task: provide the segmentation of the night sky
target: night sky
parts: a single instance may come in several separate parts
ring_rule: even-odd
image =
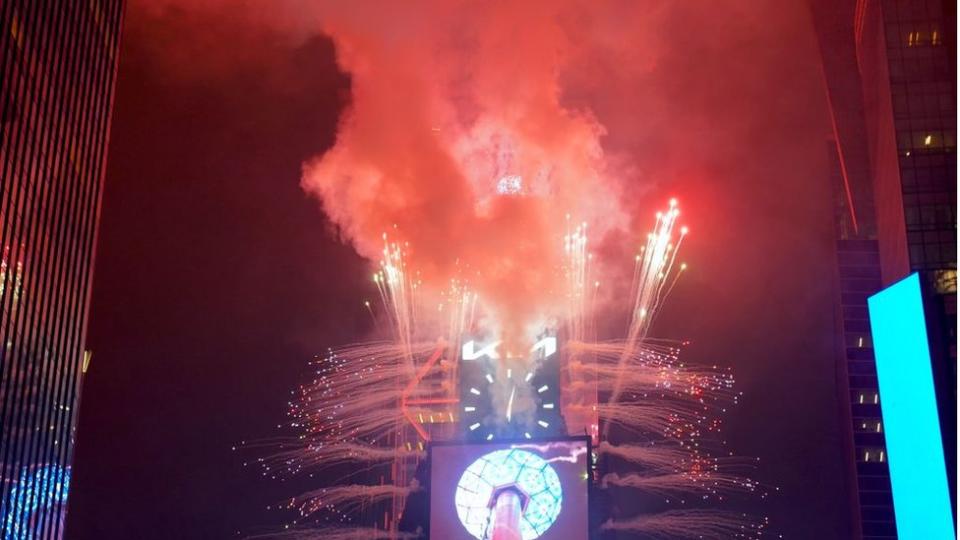
[[[342,242],[320,208],[299,186],[302,163],[333,145],[338,117],[350,99],[350,78],[336,68],[334,43],[319,33],[288,39],[221,8],[201,13],[131,1],[126,21],[98,245],[88,342],[93,358],[83,385],[67,539],[233,539],[276,527],[284,517],[265,508],[293,494],[289,487],[262,478],[233,447],[242,441],[273,436],[283,419],[289,393],[308,373],[308,362],[327,348],[362,339],[370,330],[370,318],[362,302],[372,294],[367,263]],[[658,323],[657,335],[691,340],[687,361],[732,367],[745,397],[726,417],[726,439],[737,454],[760,457],[756,478],[780,490],[767,500],[750,502],[752,511],[771,517],[772,529],[788,538],[846,538],[847,522],[836,388],[833,296],[832,197],[827,160],[829,130],[813,32],[805,6],[774,3],[764,9],[677,15],[660,61],[671,67],[653,82],[674,101],[662,107],[679,112],[675,124],[652,118],[645,148],[623,148],[648,152],[659,181],[635,188],[635,206],[651,213],[672,195],[682,199],[693,235],[684,249],[690,268]],[[617,115],[600,107],[594,112],[616,130]]]

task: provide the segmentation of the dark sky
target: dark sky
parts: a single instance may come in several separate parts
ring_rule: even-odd
[[[370,292],[366,263],[339,242],[316,203],[299,189],[300,163],[332,145],[338,116],[349,95],[350,79],[336,70],[333,44],[319,35],[293,47],[269,34],[234,35],[229,24],[212,26],[191,48],[180,45],[197,31],[197,21],[178,11],[147,15],[132,2],[124,38],[97,257],[88,346],[94,356],[83,389],[67,535],[68,539],[207,539],[236,537],[274,527],[282,518],[265,507],[293,494],[289,488],[258,477],[231,448],[241,441],[271,436],[284,417],[286,398],[307,371],[307,361],[326,348],[364,337],[370,319],[361,302]],[[738,454],[761,457],[757,478],[781,490],[770,499],[751,503],[757,514],[770,515],[773,529],[789,538],[845,538],[846,522],[834,363],[831,204],[824,114],[812,35],[746,35],[706,49],[697,40],[681,39],[668,59],[692,73],[699,92],[676,91],[682,108],[722,109],[731,121],[717,127],[729,148],[712,145],[701,160],[685,159],[683,152],[696,152],[697,132],[690,132],[691,147],[671,150],[676,179],[661,183],[639,202],[655,207],[669,195],[680,195],[691,212],[692,235],[686,251],[691,268],[659,322],[662,335],[691,339],[690,361],[732,366],[745,396],[727,418],[727,439]],[[734,75],[711,66],[711,55],[732,56],[740,67]],[[247,53],[250,61],[234,64],[220,60]],[[176,71],[200,73],[189,77],[170,76]],[[708,14],[690,24],[710,24]]]

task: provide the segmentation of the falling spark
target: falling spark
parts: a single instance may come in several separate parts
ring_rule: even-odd
[[[739,401],[732,375],[715,367],[689,365],[681,360],[682,343],[651,338],[651,325],[687,265],[677,262],[677,254],[688,231],[678,225],[679,207],[673,200],[667,211],[658,214],[656,224],[636,258],[630,289],[630,320],[624,340],[596,342],[593,314],[600,282],[592,277],[586,224],[572,225],[569,216],[562,242],[565,308],[561,323],[568,340],[559,345],[566,358],[560,403],[541,403],[543,409],[561,408],[570,433],[591,433],[597,445],[597,454],[638,470],[604,475],[602,485],[607,489],[632,490],[667,497],[694,495],[721,498],[727,494],[763,492],[761,486],[741,473],[756,463],[727,455],[713,457],[721,423],[716,414]],[[389,464],[392,472],[382,485],[331,485],[291,498],[289,505],[306,517],[326,511],[346,517],[362,507],[391,501],[392,516],[401,514],[407,495],[420,488],[406,476],[423,457],[428,433],[416,424],[458,421],[472,433],[484,425],[478,418],[459,420],[452,413],[423,408],[438,402],[473,416],[477,407],[459,404],[457,371],[463,336],[473,333],[488,314],[478,315],[479,295],[470,287],[469,272],[451,280],[437,298],[428,296],[424,284],[408,262],[410,247],[383,235],[382,259],[373,278],[384,314],[373,321],[389,323],[389,339],[331,350],[316,361],[312,379],[301,387],[290,404],[288,425],[300,435],[267,442],[280,450],[258,461],[266,476],[277,478],[316,473],[348,463],[351,472],[336,481]],[[760,533],[748,519],[715,512],[684,510],[608,522],[603,528],[651,535],[744,537]],[[414,538],[400,533],[369,529],[328,529],[318,521],[319,529],[289,531],[290,538]],[[485,374],[487,384],[495,385],[500,378],[521,381],[532,395],[545,394],[550,385],[529,386],[536,371],[526,364],[514,379],[516,364],[504,365],[497,375]],[[494,404],[509,423],[516,414],[515,386],[511,386],[510,397]],[[611,444],[606,434],[612,425],[635,436],[633,444]],[[501,362],[516,362],[516,356],[501,348]],[[441,342],[422,338],[439,330]],[[466,387],[470,395],[483,395],[477,387]],[[598,404],[597,394],[607,394],[610,399]],[[539,427],[548,429],[551,423],[538,418]],[[429,375],[431,385],[416,384]],[[492,441],[493,432],[480,435]],[[371,302],[363,302],[373,316]],[[522,437],[534,439],[528,430]]]
[[[630,366],[629,362],[638,343],[646,337],[658,309],[665,298],[664,289],[670,290],[672,286],[667,287],[680,246],[687,232],[685,227],[681,228],[679,236],[675,239],[675,230],[680,212],[676,199],[672,199],[667,211],[657,213],[654,230],[648,235],[647,242],[636,261],[633,280],[631,317],[624,349],[617,365],[619,373],[625,373]],[[622,390],[622,385],[618,378],[608,400],[609,405],[618,402]],[[604,436],[608,432],[611,422],[606,422],[604,428]]]
[[[324,526],[290,530],[276,533],[249,536],[245,538],[252,540],[374,540],[412,540],[424,538],[422,533],[408,533],[392,531],[386,531],[378,529],[362,527],[346,527]]]
[[[734,538],[753,539],[761,536],[768,525],[766,520],[757,521],[746,515],[720,511],[696,509],[690,510],[669,511],[656,514],[647,514],[621,520],[611,520],[604,523],[601,528],[608,531],[620,531],[643,535],[648,538],[661,539],[675,539]]]
[[[345,513],[357,510],[364,505],[385,501],[395,496],[405,497],[410,493],[420,489],[415,480],[410,486],[402,487],[391,485],[341,485],[323,488],[307,492],[293,499],[290,503],[290,507],[296,507],[302,516],[309,516],[325,508],[339,508]]]

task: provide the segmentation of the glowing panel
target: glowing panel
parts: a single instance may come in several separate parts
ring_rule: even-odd
[[[466,530],[478,540],[488,538],[492,523],[489,504],[495,489],[503,486],[516,485],[530,498],[520,520],[520,531],[523,540],[532,540],[541,536],[557,519],[561,511],[563,495],[559,476],[550,464],[537,454],[522,449],[512,448],[491,452],[474,461],[462,475],[456,489],[455,500],[458,517]]]
[[[867,299],[873,336],[882,411],[898,536],[902,540],[936,540],[956,538],[954,529],[930,356],[918,273],[914,274]]]
[[[10,492],[10,505],[3,520],[4,540],[26,540],[37,537],[36,533],[33,529],[34,521],[31,517],[34,513],[49,507],[66,504],[70,485],[71,471],[58,465],[46,465],[35,468],[31,467],[23,468],[19,478]]]
[[[494,342],[485,346],[479,350],[476,350],[475,342],[471,340],[462,345],[461,356],[463,361],[472,361],[487,357],[495,361],[499,356],[497,349],[500,343],[499,341]]]
[[[588,500],[590,481],[590,465],[589,438],[583,437],[538,441],[539,426],[534,425],[532,429],[518,431],[516,440],[500,442],[501,437],[495,434],[491,442],[443,442],[430,445],[428,462],[430,467],[429,496],[430,500],[429,537],[441,540],[476,540],[494,532],[495,515],[490,511],[492,494],[514,483],[539,504],[530,503],[522,509],[527,519],[516,540],[533,538],[537,534],[536,540],[589,540]],[[490,434],[481,427],[475,433],[483,440]],[[548,527],[544,528],[547,521],[556,519]]]
[[[518,175],[508,175],[502,177],[498,180],[496,190],[499,195],[515,195],[522,192],[523,186],[522,177]]]
[[[543,350],[544,354],[544,358],[548,358],[556,352],[557,346],[556,337],[552,336],[541,338],[531,349],[532,353],[538,350]]]

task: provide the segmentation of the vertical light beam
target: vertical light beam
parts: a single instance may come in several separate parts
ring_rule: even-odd
[[[898,535],[901,540],[943,540],[956,538],[954,528],[930,355],[918,274],[915,273],[867,299],[874,344],[883,419]]]

